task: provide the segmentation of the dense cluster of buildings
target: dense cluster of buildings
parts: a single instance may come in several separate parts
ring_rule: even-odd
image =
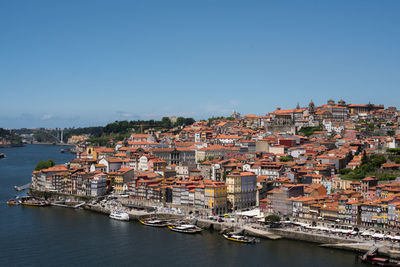
[[[400,148],[400,115],[396,108],[370,104],[363,105],[347,104],[342,100],[336,102],[330,99],[325,105],[317,106],[311,101],[307,107],[284,110],[280,108],[263,116],[249,115],[242,116],[235,111],[230,118],[196,122],[191,125],[169,130],[152,131],[142,134],[134,133],[126,140],[116,143],[111,147],[95,147],[88,145],[70,163],[32,172],[32,186],[36,190],[95,197],[111,194],[153,202],[164,202],[169,205],[184,206],[214,214],[257,207],[265,214],[276,214],[314,220],[325,220],[345,223],[387,227],[400,225],[400,183],[395,180],[383,182],[375,177],[366,177],[360,180],[345,180],[338,174],[343,170],[356,170],[363,162],[363,157],[376,154],[385,155],[386,150]],[[400,164],[386,157],[386,162],[379,167],[379,172],[400,176]],[[85,137],[73,137],[74,142],[83,143]]]

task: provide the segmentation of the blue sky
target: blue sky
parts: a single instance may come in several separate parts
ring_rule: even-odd
[[[293,108],[298,103],[304,107],[312,98],[318,106],[330,98],[337,100],[341,98],[352,103],[373,103],[399,107],[400,89],[400,1],[348,1],[225,1],[221,0],[143,1],[52,1],[0,1],[0,127],[12,128],[27,127],[62,127],[102,125],[115,120],[156,119],[170,115],[193,117],[197,119],[230,114],[234,109],[243,114],[264,114],[278,107]]]

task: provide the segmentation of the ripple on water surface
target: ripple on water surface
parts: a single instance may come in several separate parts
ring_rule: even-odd
[[[67,153],[60,153],[60,147],[52,146],[38,146],[30,145],[23,148],[0,150],[8,156],[0,162],[0,266],[102,266],[106,265],[115,266],[276,266],[327,266],[364,266],[360,263],[356,263],[354,254],[338,250],[333,250],[319,247],[314,244],[284,240],[274,241],[263,240],[258,244],[254,245],[234,243],[226,240],[215,232],[205,231],[201,234],[191,235],[180,234],[169,230],[144,226],[136,222],[123,222],[112,220],[104,215],[85,211],[51,207],[40,208],[30,207],[8,207],[5,202],[16,194],[12,187],[30,182],[31,171],[39,160],[53,159],[60,164],[72,159],[74,155]]]

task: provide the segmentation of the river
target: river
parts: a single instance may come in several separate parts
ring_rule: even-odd
[[[263,240],[258,244],[253,245],[234,243],[226,240],[215,232],[205,231],[197,235],[186,235],[159,228],[146,227],[136,222],[122,222],[109,219],[107,216],[82,210],[75,210],[63,208],[47,207],[42,208],[15,206],[8,206],[5,201],[16,196],[13,185],[23,185],[30,182],[32,170],[38,161],[52,159],[58,164],[62,164],[72,159],[75,155],[68,153],[59,153],[62,147],[49,145],[28,145],[20,148],[2,148],[0,151],[8,156],[0,161],[0,266],[97,266],[101,265],[122,266],[302,266],[367,266],[355,260],[355,255],[349,252],[319,247],[311,243],[286,240],[271,241]]]

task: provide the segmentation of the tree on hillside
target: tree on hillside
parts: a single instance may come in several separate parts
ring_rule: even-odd
[[[181,126],[185,125],[185,118],[183,117],[178,117],[176,122],[175,125],[177,126]]]
[[[11,133],[7,130],[2,128],[0,128],[0,137],[5,137]]]
[[[50,159],[46,161],[41,161],[36,165],[35,170],[38,171],[40,170],[49,168],[54,166],[55,164],[55,162],[51,159]]]
[[[293,161],[293,157],[291,156],[284,156],[280,158],[281,163],[282,162],[286,162]]]
[[[299,132],[308,137],[312,135],[315,131],[321,131],[323,130],[319,127],[318,126],[314,127],[302,127],[299,131]]]
[[[191,125],[196,122],[193,118],[185,118],[185,125]]]
[[[162,127],[168,129],[170,129],[172,127],[172,123],[169,117],[163,117],[162,120]]]

